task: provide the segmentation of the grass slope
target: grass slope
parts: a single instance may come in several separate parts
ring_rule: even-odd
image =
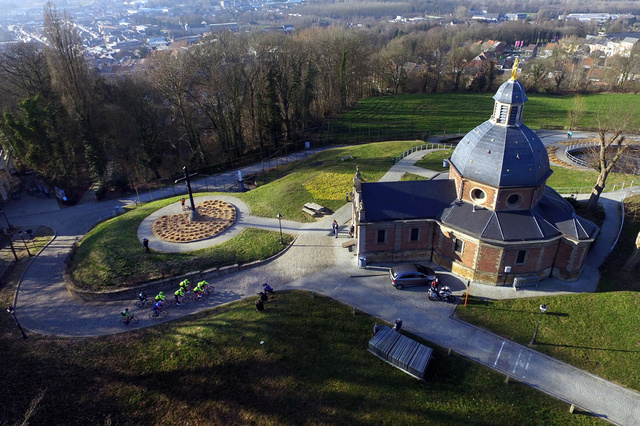
[[[436,348],[424,384],[381,361],[365,350],[376,319],[363,314],[353,316],[351,308],[323,297],[314,298],[307,292],[278,292],[262,314],[255,311],[252,300],[246,300],[151,328],[98,338],[66,339],[33,335],[23,342],[8,314],[0,317],[3,382],[0,393],[3,406],[0,423],[19,424],[33,399],[43,396],[30,421],[34,424],[84,425],[89,424],[269,424],[483,424],[502,425],[525,424],[597,424],[594,418],[569,414],[567,405],[521,384],[504,384],[503,377],[483,367],[455,356],[448,358],[444,350]],[[0,291],[0,301],[6,304],[10,291]]]
[[[380,179],[392,165],[390,159],[419,144],[419,141],[404,141],[375,143],[337,148],[318,153],[300,162],[281,167],[277,175],[273,176],[274,181],[241,195],[242,199],[250,206],[252,214],[274,218],[280,212],[286,219],[304,222],[310,222],[315,220],[300,210],[306,202],[316,202],[333,212],[345,204],[345,194],[352,192],[354,175],[358,166],[365,181],[374,182]],[[352,156],[354,158],[342,162],[342,157]]]
[[[436,93],[426,94],[395,95],[366,98],[359,101],[355,108],[342,115],[332,124],[334,133],[355,132],[371,132],[376,135],[379,131],[395,130],[401,132],[409,129],[439,131],[445,130],[449,133],[466,132],[490,118],[494,104],[493,93]],[[528,127],[535,129],[545,126],[568,126],[568,111],[575,108],[575,96],[559,96],[535,94],[527,94],[529,101],[525,104],[524,121]],[[637,105],[637,96],[632,94],[590,94],[581,96],[584,102],[585,113],[580,119],[578,127],[597,128],[597,120],[599,112],[605,113],[622,105]],[[640,116],[636,116],[636,128],[640,123]]]

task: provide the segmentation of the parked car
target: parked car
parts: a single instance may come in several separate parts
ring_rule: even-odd
[[[411,263],[405,263],[391,268],[389,273],[392,284],[397,289],[401,289],[410,286],[425,285],[429,286],[432,281],[436,279],[436,275],[433,269],[419,264]]]

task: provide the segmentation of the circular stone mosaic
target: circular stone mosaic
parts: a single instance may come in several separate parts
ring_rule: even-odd
[[[207,239],[215,236],[223,232],[235,223],[236,217],[236,210],[234,206],[227,202],[219,200],[207,200],[196,206],[196,209],[200,217],[198,221],[189,221],[189,212],[181,214],[161,216],[154,221],[152,228],[154,234],[160,239],[172,242],[192,242]]]

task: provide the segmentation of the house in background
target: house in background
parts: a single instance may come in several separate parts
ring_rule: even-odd
[[[517,78],[517,63],[510,79],[501,85],[494,97],[495,103],[491,118],[471,131],[459,142],[450,159],[449,175],[434,180],[364,183],[357,171],[354,181],[352,212],[358,258],[365,258],[367,262],[398,261],[432,262],[475,282],[493,285],[511,284],[516,279],[537,280],[549,277],[571,280],[579,278],[587,253],[598,232],[597,225],[576,215],[573,207],[545,183],[552,173],[547,152],[540,138],[523,123],[523,107],[527,99],[524,88]]]

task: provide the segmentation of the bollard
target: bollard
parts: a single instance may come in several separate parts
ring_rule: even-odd
[[[451,347],[450,349],[449,347],[447,354],[448,357],[451,357],[452,351]]]
[[[575,404],[571,404],[569,411],[572,415],[574,412],[575,408]]]
[[[356,307],[353,307],[353,315],[355,316],[357,315],[357,311]]]
[[[509,384],[509,382],[510,378],[507,374],[504,381],[505,384]]]

